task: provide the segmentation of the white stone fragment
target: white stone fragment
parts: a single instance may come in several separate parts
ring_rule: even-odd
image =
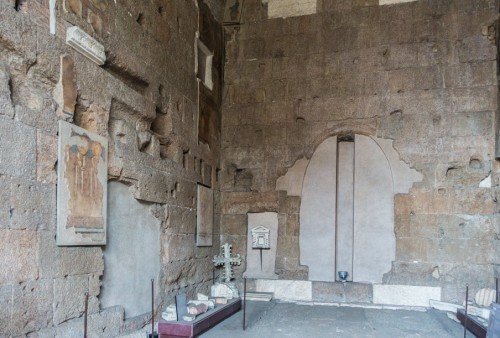
[[[197,295],[197,299],[200,301],[208,301],[209,299],[209,297],[208,296],[201,293],[198,293]]]
[[[168,305],[165,311],[161,315],[164,320],[169,321],[176,321],[177,319],[177,315],[176,306],[175,304],[171,304],[169,305]]]
[[[217,283],[211,287],[211,296],[215,298],[219,298],[220,297],[230,299],[237,297],[238,297],[237,288],[236,290],[233,286],[232,288],[228,283]]]
[[[475,303],[480,306],[484,307],[488,307],[492,304],[491,303],[495,301],[496,295],[495,296],[496,291],[493,289],[487,288],[483,288],[478,291],[475,296]]]
[[[103,45],[93,38],[88,34],[77,26],[74,26],[67,29],[66,39],[66,43],[88,58],[94,62],[99,65],[103,65],[106,60],[105,50]]]

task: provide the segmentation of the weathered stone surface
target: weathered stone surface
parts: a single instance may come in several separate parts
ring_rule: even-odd
[[[5,64],[0,62],[0,115],[5,115],[11,118],[14,116],[14,108],[12,104],[12,99],[11,94],[12,96],[10,85],[10,75]]]
[[[54,186],[50,186],[46,184],[42,184],[35,181],[31,181],[20,179],[12,179],[10,183],[10,191],[15,193],[10,197],[10,229],[17,229],[46,230],[54,229],[55,225],[55,191]]]
[[[3,306],[0,309],[0,335],[8,336],[12,331],[12,325],[11,318],[12,314],[13,298],[13,289],[11,285],[10,285],[0,287],[0,301]]]
[[[89,275],[81,275],[77,276],[70,276],[63,278],[54,279],[54,310],[53,319],[55,324],[57,325],[64,322],[69,319],[82,316],[84,309],[85,292],[89,292]]]
[[[57,142],[57,138],[55,137],[39,131],[37,134],[37,167],[36,172],[37,180],[41,182],[55,185],[57,180],[57,153],[58,147]]]
[[[342,283],[336,282],[332,283],[322,282],[312,282],[312,299],[316,302],[337,302],[360,303],[372,303],[372,284],[352,283]]]
[[[0,173],[7,174],[16,177],[23,177],[29,179],[36,179],[36,133],[35,129],[9,119],[0,117],[0,131],[2,146],[0,149]]]
[[[53,298],[53,281],[49,279],[41,279],[19,284],[14,287],[13,294],[14,303],[12,317],[12,329],[14,335],[20,335],[39,330],[50,325],[52,321],[53,312],[52,308]]]
[[[37,279],[39,275],[38,270],[37,254],[39,246],[38,232],[30,230],[18,230],[0,229],[0,239],[3,244],[0,248],[1,253],[0,257],[2,269],[0,275],[0,285],[19,283]]]
[[[45,278],[52,278],[63,277],[73,275],[90,274],[95,273],[101,276],[104,268],[102,253],[102,249],[99,247],[57,247],[53,231],[40,231],[40,251],[38,259],[38,264],[40,268],[40,277]]]

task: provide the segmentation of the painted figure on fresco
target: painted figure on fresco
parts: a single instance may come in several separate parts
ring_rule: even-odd
[[[91,140],[89,136],[84,133],[81,134],[72,130],[71,137],[75,141],[66,145],[64,162],[66,166],[65,177],[69,188],[70,198],[68,203],[70,212],[67,217],[67,222],[66,227],[83,228],[104,228],[104,221],[102,209],[103,188],[98,178],[98,166],[100,161],[105,161],[105,152],[103,146],[98,142]]]

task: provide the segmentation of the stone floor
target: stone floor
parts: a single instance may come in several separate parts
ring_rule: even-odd
[[[242,321],[243,315],[241,311],[216,326],[201,336],[205,338],[214,337],[220,338],[239,337],[256,337],[260,338],[271,337],[306,337],[310,338],[323,337],[391,337],[435,337],[442,338],[463,336],[463,327],[447,317],[446,313],[435,310],[429,310],[425,312],[404,310],[368,309],[364,308],[309,305],[301,305],[288,303],[260,302],[248,302],[247,311],[247,329],[242,331]],[[466,337],[475,337],[470,332]]]

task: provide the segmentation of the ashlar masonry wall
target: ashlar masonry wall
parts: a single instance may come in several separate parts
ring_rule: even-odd
[[[49,0],[11,1],[0,1],[0,336],[82,337],[83,331],[84,293],[89,292],[89,337],[118,336],[142,327],[151,319],[150,310],[129,319],[120,303],[113,307],[102,308],[100,297],[102,282],[108,268],[103,259],[103,247],[56,247],[56,184],[58,120],[63,119],[109,139],[108,180],[118,182],[114,193],[125,194],[123,201],[135,200],[133,206],[154,218],[153,224],[125,224],[130,227],[149,229],[157,227],[159,275],[154,277],[157,291],[157,315],[178,292],[207,292],[212,282],[211,258],[219,251],[218,205],[219,195],[215,193],[214,243],[212,247],[195,247],[197,183],[203,182],[217,191],[216,170],[219,166],[220,130],[212,129],[214,143],[209,146],[198,141],[198,82],[195,72],[195,42],[201,16],[216,37],[222,30],[216,19],[222,15],[217,7],[215,18],[204,2],[192,0],[149,1],[69,0],[56,2],[55,13],[57,34],[49,34]],[[104,45],[107,59],[103,66],[98,66],[65,43],[66,29],[74,25],[78,26]],[[62,110],[59,81],[68,77],[76,92],[76,101],[65,114]],[[205,41],[214,51],[214,74],[221,78],[221,42]],[[149,245],[146,236],[137,236],[130,251]],[[61,56],[73,63],[74,79],[61,64]],[[214,98],[216,115],[221,101]],[[132,204],[116,205],[118,199],[112,203],[118,209]],[[63,92],[71,96],[71,87]],[[123,222],[124,217],[110,220]],[[130,279],[136,271],[129,271]]]
[[[245,252],[247,212],[279,212],[279,235],[276,265],[280,279],[308,279],[307,267],[299,264],[299,214],[300,198],[276,189],[277,180],[292,168],[303,167],[321,142],[333,135],[359,134],[394,140],[393,145],[401,160],[422,174],[424,180],[414,184],[409,193],[395,195],[396,259],[384,277],[384,283],[430,286],[442,286],[443,300],[461,303],[466,282],[474,289],[493,286],[498,257],[496,253],[498,232],[497,195],[498,165],[495,159],[495,119],[497,108],[497,59],[496,32],[499,3],[493,0],[440,1],[425,0],[382,6],[376,1],[354,1],[324,0],[314,14],[282,18],[267,19],[268,7],[260,1],[247,0],[243,9],[241,26],[226,30],[225,94],[222,124],[222,237],[232,241]]]

